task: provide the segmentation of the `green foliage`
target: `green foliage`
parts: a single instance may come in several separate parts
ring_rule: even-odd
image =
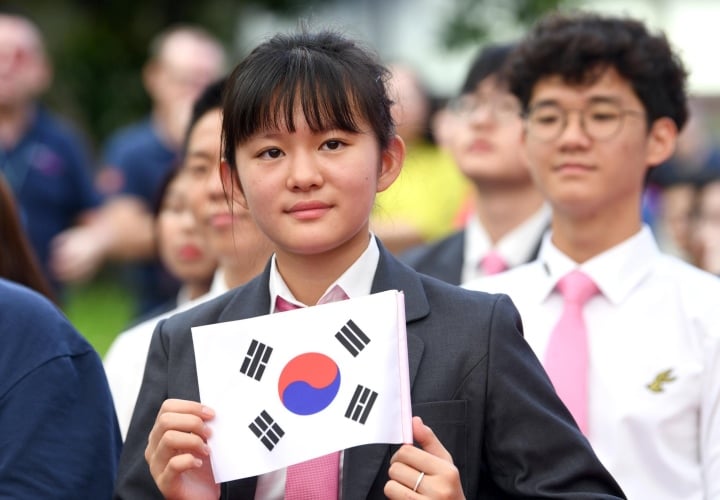
[[[51,107],[77,123],[97,149],[108,135],[117,128],[141,118],[148,112],[150,104],[142,85],[141,68],[146,59],[148,46],[153,36],[166,27],[179,23],[199,24],[217,36],[231,53],[237,18],[245,5],[256,3],[276,12],[293,13],[305,7],[331,0],[204,0],[200,2],[193,0],[4,0],[0,10],[14,12],[28,16],[37,23],[44,35],[55,70],[54,84],[44,99]]]
[[[447,49],[459,49],[486,41],[495,35],[499,24],[504,29],[515,27],[523,28],[527,27],[544,14],[550,11],[576,4],[578,0],[454,0],[453,8],[442,32],[442,40]]]

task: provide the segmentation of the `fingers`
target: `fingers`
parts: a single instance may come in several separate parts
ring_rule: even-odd
[[[204,458],[208,458],[210,451],[206,443],[211,431],[205,422],[214,416],[212,410],[196,402],[170,399],[165,401],[162,405],[150,434],[145,452],[145,457],[150,467],[151,473],[156,480],[166,473],[173,475],[192,468],[197,468],[201,466]]]
[[[452,462],[452,457],[435,435],[431,428],[424,424],[420,417],[415,416],[412,420],[413,432],[413,438],[420,446],[425,451],[439,458]]]
[[[404,445],[392,456],[389,471],[390,480],[385,487],[385,494],[390,498],[418,498],[422,496],[441,499],[448,498],[463,498],[463,495],[459,472],[453,463],[452,458],[429,426],[425,426],[419,417],[413,417],[413,428],[414,438],[421,448],[410,445]]]

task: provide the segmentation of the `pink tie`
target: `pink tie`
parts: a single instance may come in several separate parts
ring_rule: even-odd
[[[564,298],[564,306],[559,320],[551,334],[545,357],[545,368],[558,394],[573,415],[581,431],[586,435],[588,430],[588,380],[589,354],[587,332],[582,309],[587,300],[599,291],[594,282],[587,275],[575,269],[558,281],[557,288]]]
[[[338,500],[338,480],[340,452],[334,452],[326,455],[290,466],[287,469],[285,492],[285,500]],[[336,286],[321,299],[319,303],[324,303],[347,299],[348,297],[340,287]],[[286,300],[278,295],[276,299],[275,310],[279,312],[297,309],[301,307]]]
[[[507,264],[503,257],[496,251],[492,250],[482,258],[480,264],[483,274],[487,276],[500,273],[504,271],[508,268]]]

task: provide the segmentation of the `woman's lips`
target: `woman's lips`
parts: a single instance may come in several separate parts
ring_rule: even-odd
[[[321,217],[330,210],[331,206],[329,204],[317,201],[302,201],[304,202],[299,202],[294,205],[286,212],[297,219],[304,220],[313,220]]]

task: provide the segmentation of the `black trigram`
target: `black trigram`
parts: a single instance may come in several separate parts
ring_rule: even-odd
[[[262,377],[273,349],[270,347],[253,339],[240,369],[240,372],[255,380],[260,381]]]
[[[369,344],[370,340],[362,330],[350,319],[340,330],[335,336],[336,339],[341,342],[344,347],[355,357]]]
[[[284,434],[284,432],[280,427],[270,416],[264,409],[257,418],[253,422],[248,425],[250,429],[269,451],[272,451]]]
[[[378,393],[362,386],[358,384],[351,401],[345,413],[345,417],[365,425],[367,418],[378,395]]]

